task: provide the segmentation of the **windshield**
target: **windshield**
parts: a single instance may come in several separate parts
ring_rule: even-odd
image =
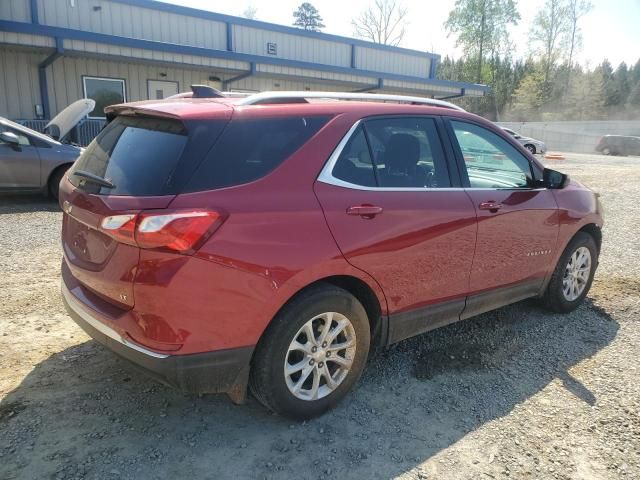
[[[57,145],[61,145],[59,142],[46,135],[17,123],[9,120],[5,118],[1,118],[1,122],[5,124],[10,127],[37,138],[43,141]]]

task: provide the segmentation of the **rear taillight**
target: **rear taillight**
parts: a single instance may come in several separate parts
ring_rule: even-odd
[[[101,224],[101,230],[108,235],[120,242],[148,249],[162,249],[182,253],[192,253],[220,226],[224,219],[220,213],[208,210],[192,210],[167,213],[148,213],[116,215],[104,218]]]

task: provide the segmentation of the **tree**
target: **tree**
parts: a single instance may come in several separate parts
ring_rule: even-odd
[[[457,0],[454,8],[449,14],[445,27],[449,35],[453,34],[457,35],[456,46],[462,46],[466,55],[477,58],[475,81],[482,84],[482,76],[483,66],[487,52],[491,53],[492,63],[499,54],[502,46],[508,45],[508,35],[507,26],[516,25],[520,18],[515,2],[511,0]],[[495,71],[492,67],[491,72],[493,78]]]
[[[597,71],[603,82],[603,87],[604,105],[608,107],[617,104],[619,100],[614,80],[613,67],[607,58],[600,65],[596,67],[595,71]]]
[[[543,8],[538,12],[534,18],[530,34],[533,42],[539,44],[539,52],[542,56],[543,70],[543,79],[545,91],[545,100],[548,99],[551,73],[564,52],[566,47],[566,34],[568,27],[568,17],[567,6],[564,0],[546,0]]]
[[[374,4],[356,18],[352,20],[352,25],[356,36],[370,40],[376,43],[398,46],[403,38],[405,33],[406,21],[408,10],[394,0],[375,0]]]
[[[573,67],[574,53],[581,45],[581,31],[578,25],[579,20],[590,11],[593,7],[592,3],[588,0],[568,0],[567,6],[568,20],[567,37],[568,35],[569,51],[568,64],[571,69]]]
[[[613,81],[616,94],[616,104],[621,106],[626,103],[631,90],[631,86],[629,82],[629,71],[625,62],[622,62],[617,68],[613,74]]]
[[[243,17],[248,19],[255,20],[257,12],[257,8],[251,5],[245,9],[245,10],[242,15]]]
[[[568,18],[567,39],[569,46],[568,66],[566,83],[567,91],[570,85],[570,79],[573,67],[574,55],[576,51],[581,45],[582,40],[581,31],[578,25],[579,20],[590,11],[593,7],[592,3],[588,0],[568,0],[567,7]]]
[[[525,121],[531,121],[537,119],[540,115],[540,109],[544,102],[544,97],[543,78],[540,72],[535,71],[529,74],[523,78],[513,95],[513,112],[517,117],[518,120]]]
[[[587,72],[577,75],[566,95],[566,105],[563,109],[563,113],[565,118],[573,120],[590,120],[599,119],[604,117],[604,86],[602,74],[598,69],[592,72]]]
[[[628,105],[633,112],[634,108],[636,112],[640,111],[640,82],[638,82],[631,91],[631,92],[628,98]],[[637,112],[636,115],[637,117]]]
[[[293,24],[294,26],[304,28],[302,29],[313,31],[319,31],[326,26],[322,22],[322,18],[316,8],[310,2],[304,2],[299,6],[297,10],[292,13],[295,20]]]

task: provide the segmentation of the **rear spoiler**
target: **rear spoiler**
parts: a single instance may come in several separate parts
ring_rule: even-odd
[[[105,109],[106,121],[108,123],[118,116],[140,116],[157,117],[178,120],[182,120],[180,116],[166,111],[140,107],[129,104],[119,104],[106,107]]]

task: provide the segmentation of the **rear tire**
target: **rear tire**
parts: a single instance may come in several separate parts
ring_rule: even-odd
[[[594,239],[591,235],[583,232],[578,232],[569,243],[559,260],[542,300],[545,307],[552,311],[560,313],[567,313],[572,311],[582,304],[590,289],[598,262],[598,248]]]
[[[58,200],[59,196],[59,185],[63,177],[70,166],[63,166],[57,168],[50,177],[48,185],[49,194],[53,199]]]
[[[252,363],[249,385],[252,393],[267,408],[285,417],[302,420],[319,416],[335,406],[344,398],[361,376],[367,359],[370,342],[370,327],[365,309],[355,297],[345,290],[328,284],[322,284],[305,291],[284,307],[273,320],[257,346]],[[328,324],[330,329],[323,330]]]
[[[604,149],[603,147],[602,153],[605,155],[611,155],[611,151],[609,147],[605,147]]]

